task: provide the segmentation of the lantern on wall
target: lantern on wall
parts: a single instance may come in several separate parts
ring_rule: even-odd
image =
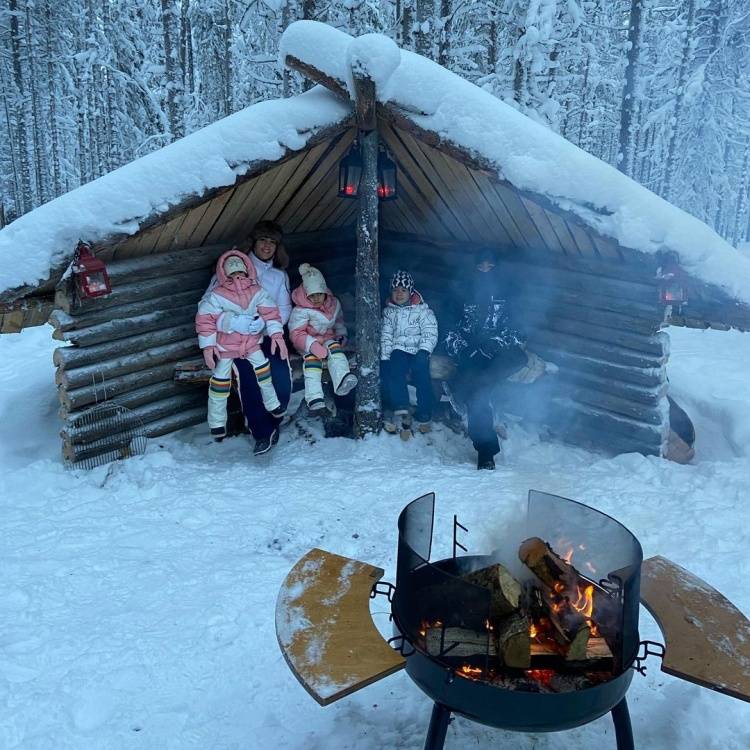
[[[104,296],[111,292],[111,283],[104,262],[93,255],[89,244],[79,240],[75,253],[72,269],[74,274],[76,286],[80,298],[94,298]]]
[[[390,157],[384,147],[381,146],[378,153],[377,172],[378,182],[377,187],[378,198],[382,201],[394,200],[397,196],[397,168],[395,163]]]
[[[688,299],[687,290],[687,279],[676,258],[673,254],[669,254],[657,269],[657,273],[656,277],[659,284],[659,293],[662,304],[676,306],[678,307],[687,303]]]
[[[339,165],[339,184],[338,193],[339,197],[350,198],[357,198],[359,194],[359,189],[363,168],[363,163],[359,143],[355,140],[347,155],[342,159]]]

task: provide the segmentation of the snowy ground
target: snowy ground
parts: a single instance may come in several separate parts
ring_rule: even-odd
[[[717,587],[742,610],[750,614],[749,566],[746,550],[750,408],[747,367],[750,362],[750,334],[674,330],[670,378],[677,397],[695,419],[698,435],[696,464],[685,467],[633,454],[612,459],[538,440],[518,428],[511,430],[503,465],[495,472],[476,472],[469,442],[438,431],[430,444],[420,438],[407,445],[385,435],[362,443],[339,439],[304,442],[289,428],[272,455],[253,461],[245,438],[213,445],[199,428],[151,442],[146,456],[88,472],[67,472],[60,463],[50,333],[44,328],[0,337],[0,485],[3,543],[0,547],[0,748],[32,750],[186,749],[239,750],[260,748],[337,749],[422,748],[431,705],[403,672],[323,709],[295,681],[277,647],[273,624],[276,593],[287,571],[310,547],[317,546],[385,567],[387,580],[395,580],[396,514],[408,500],[434,489],[443,513],[456,511],[469,528],[496,503],[518,502],[530,487],[581,500],[616,516],[640,538],[646,555],[664,554]],[[636,675],[628,695],[639,750],[738,750],[750,747],[750,706],[661,674],[652,657],[647,678]],[[615,750],[611,722],[606,717],[566,735],[511,735],[457,719],[449,730],[446,750],[493,748]],[[660,633],[643,611],[640,636],[660,640]],[[381,598],[373,604],[379,625],[388,627]]]

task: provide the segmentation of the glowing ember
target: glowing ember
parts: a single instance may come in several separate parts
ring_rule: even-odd
[[[476,680],[480,680],[483,672],[482,668],[477,667],[473,667],[465,664],[458,668],[456,672],[459,675],[470,679]]]
[[[529,630],[530,639],[531,638],[536,638],[538,634],[538,630],[535,624],[531,623]]]
[[[543,684],[548,686],[555,675],[555,670],[549,669],[530,669],[525,671],[526,676]]]

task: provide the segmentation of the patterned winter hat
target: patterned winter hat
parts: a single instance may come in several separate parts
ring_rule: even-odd
[[[224,261],[223,268],[226,275],[230,277],[232,273],[241,272],[247,274],[248,270],[244,261],[239,256],[231,255]]]
[[[323,275],[319,270],[307,263],[304,263],[299,266],[299,271],[305,292],[308,296],[315,293],[326,293],[327,289],[327,285]]]
[[[398,287],[404,287],[410,292],[412,292],[414,288],[414,280],[410,273],[404,270],[397,270],[394,274],[391,280],[391,288],[394,289]]]

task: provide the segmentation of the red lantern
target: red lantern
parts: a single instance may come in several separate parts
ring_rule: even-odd
[[[104,262],[94,256],[91,252],[90,246],[83,241],[79,241],[76,250],[72,268],[75,278],[76,285],[80,298],[94,298],[104,296],[111,292],[111,283]]]
[[[659,283],[659,291],[662,304],[676,306],[678,307],[687,303],[688,299],[686,280],[685,274],[674,256],[670,254],[664,261],[658,269],[656,277]]]
[[[397,198],[397,168],[394,162],[383,147],[381,147],[378,154],[377,171],[378,182],[377,189],[378,196],[381,201],[393,200]]]
[[[359,194],[359,189],[363,168],[363,164],[360,149],[356,140],[348,153],[342,160],[339,165],[339,186],[338,193],[339,197],[350,198],[357,198]]]

